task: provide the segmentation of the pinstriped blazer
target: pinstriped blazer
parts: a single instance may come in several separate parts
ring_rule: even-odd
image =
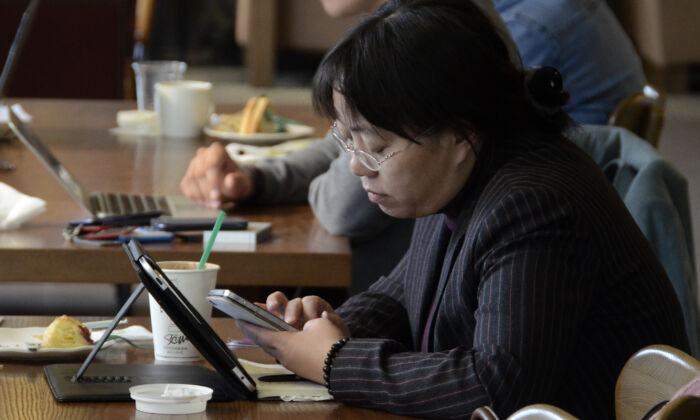
[[[442,213],[417,220],[409,251],[389,276],[380,278],[368,291],[352,298],[336,310],[351,329],[353,338],[336,354],[329,383],[336,399],[349,404],[380,409],[401,414],[435,418],[468,418],[475,407],[490,405],[503,417],[530,403],[552,403],[583,419],[614,419],[613,397],[616,378],[625,361],[637,350],[649,344],[662,343],[689,350],[681,310],[669,280],[648,243],[603,173],[579,148],[566,140],[550,142],[524,139],[507,154],[495,155],[491,171],[475,173],[458,200],[459,214],[453,229],[447,227]],[[428,353],[420,352],[423,333],[428,319]],[[428,316],[435,298],[434,317]]]

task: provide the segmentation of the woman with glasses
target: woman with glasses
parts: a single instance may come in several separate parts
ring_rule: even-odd
[[[337,401],[401,414],[437,418],[468,418],[475,408],[489,404],[502,417],[531,403],[552,403],[581,418],[612,419],[615,379],[628,357],[645,345],[663,343],[688,351],[688,344],[678,300],[661,266],[612,186],[595,163],[561,134],[569,120],[561,107],[568,98],[557,72],[549,67],[524,75],[508,58],[507,48],[486,16],[465,0],[410,0],[389,2],[350,31],[323,59],[314,81],[315,108],[333,121],[333,135],[350,156],[350,170],[359,177],[369,199],[391,216],[417,219],[409,251],[391,273],[335,309],[317,296],[289,300],[278,291],[267,298],[266,307],[302,331],[277,333],[239,321],[240,329],[294,373],[326,385]]]

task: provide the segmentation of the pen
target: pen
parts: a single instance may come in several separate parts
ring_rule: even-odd
[[[307,381],[307,380],[294,374],[274,374],[272,375],[267,375],[261,376],[257,379],[263,382],[290,382]]]

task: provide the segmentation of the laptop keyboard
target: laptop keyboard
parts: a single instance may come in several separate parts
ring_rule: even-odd
[[[161,211],[165,215],[172,215],[172,212],[164,196],[139,194],[113,193],[95,193],[90,196],[91,206],[96,214],[105,215],[124,215],[156,211]]]

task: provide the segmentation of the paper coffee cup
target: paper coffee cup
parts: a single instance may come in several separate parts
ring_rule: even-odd
[[[198,263],[185,261],[166,261],[157,263],[165,274],[189,302],[207,322],[211,319],[212,305],[205,300],[210,290],[215,288],[217,275],[220,267],[215,264],[207,263],[202,271],[197,269]],[[203,358],[193,345],[168,316],[153,297],[149,295],[149,302],[154,345],[154,352],[156,361],[175,362],[187,362],[200,360]]]
[[[162,134],[168,137],[195,137],[200,135],[204,127],[208,123],[212,108],[212,84],[204,81],[178,80],[156,82],[155,89],[155,110]]]

